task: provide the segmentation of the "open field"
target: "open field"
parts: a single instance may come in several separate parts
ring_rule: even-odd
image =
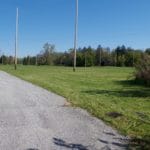
[[[76,72],[72,72],[72,68],[66,67],[32,66],[19,66],[17,71],[14,70],[13,66],[0,66],[0,69],[28,81],[45,88],[62,96],[66,98],[73,106],[77,106],[85,109],[93,115],[103,120],[117,129],[122,133],[129,136],[142,139],[148,139],[150,136],[150,88],[142,86],[136,85],[130,80],[128,78],[132,76],[133,68],[122,68],[108,67],[100,68],[96,67],[90,68],[77,68]]]

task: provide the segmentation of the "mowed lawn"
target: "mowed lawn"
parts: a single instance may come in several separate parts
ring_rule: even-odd
[[[18,70],[16,72],[13,66],[9,66],[0,66],[0,69],[28,81],[45,88],[62,96],[66,98],[73,106],[77,106],[85,109],[93,115],[103,120],[108,124],[112,126],[122,133],[129,136],[142,139],[148,139],[150,136],[150,88],[134,84],[131,80],[132,75],[134,70],[133,68],[101,67],[81,68],[77,68],[76,72],[72,72],[72,68],[66,67],[35,66],[18,66]]]

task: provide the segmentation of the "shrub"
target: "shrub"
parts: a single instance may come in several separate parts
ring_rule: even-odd
[[[150,56],[148,55],[143,55],[141,58],[140,62],[137,64],[136,64],[135,68],[136,66],[136,71],[134,75],[135,75],[136,82],[137,81],[139,81],[148,85],[149,87],[150,85]]]

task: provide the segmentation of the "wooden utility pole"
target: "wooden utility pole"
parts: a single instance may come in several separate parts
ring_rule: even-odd
[[[75,73],[76,67],[76,55],[77,43],[77,39],[78,25],[78,0],[76,0],[76,10],[75,23],[75,30],[74,43],[74,65],[73,70]]]
[[[16,14],[16,29],[15,42],[15,71],[17,68],[17,58],[18,44],[18,9],[17,7]]]

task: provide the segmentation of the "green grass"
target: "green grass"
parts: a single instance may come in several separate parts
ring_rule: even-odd
[[[35,66],[19,66],[17,71],[14,70],[13,66],[0,66],[0,69],[28,81],[45,88],[62,96],[66,98],[73,106],[77,106],[85,109],[93,115],[103,120],[108,124],[110,124],[117,129],[122,133],[129,136],[142,139],[150,137],[150,88],[134,84],[131,80],[127,79],[132,76],[133,68],[126,68],[104,67],[100,68],[96,67],[90,68],[77,68],[76,72],[72,72],[72,68],[66,67],[55,67],[43,66],[39,67]],[[122,114],[122,116],[114,118],[106,114],[110,112],[117,112]]]

